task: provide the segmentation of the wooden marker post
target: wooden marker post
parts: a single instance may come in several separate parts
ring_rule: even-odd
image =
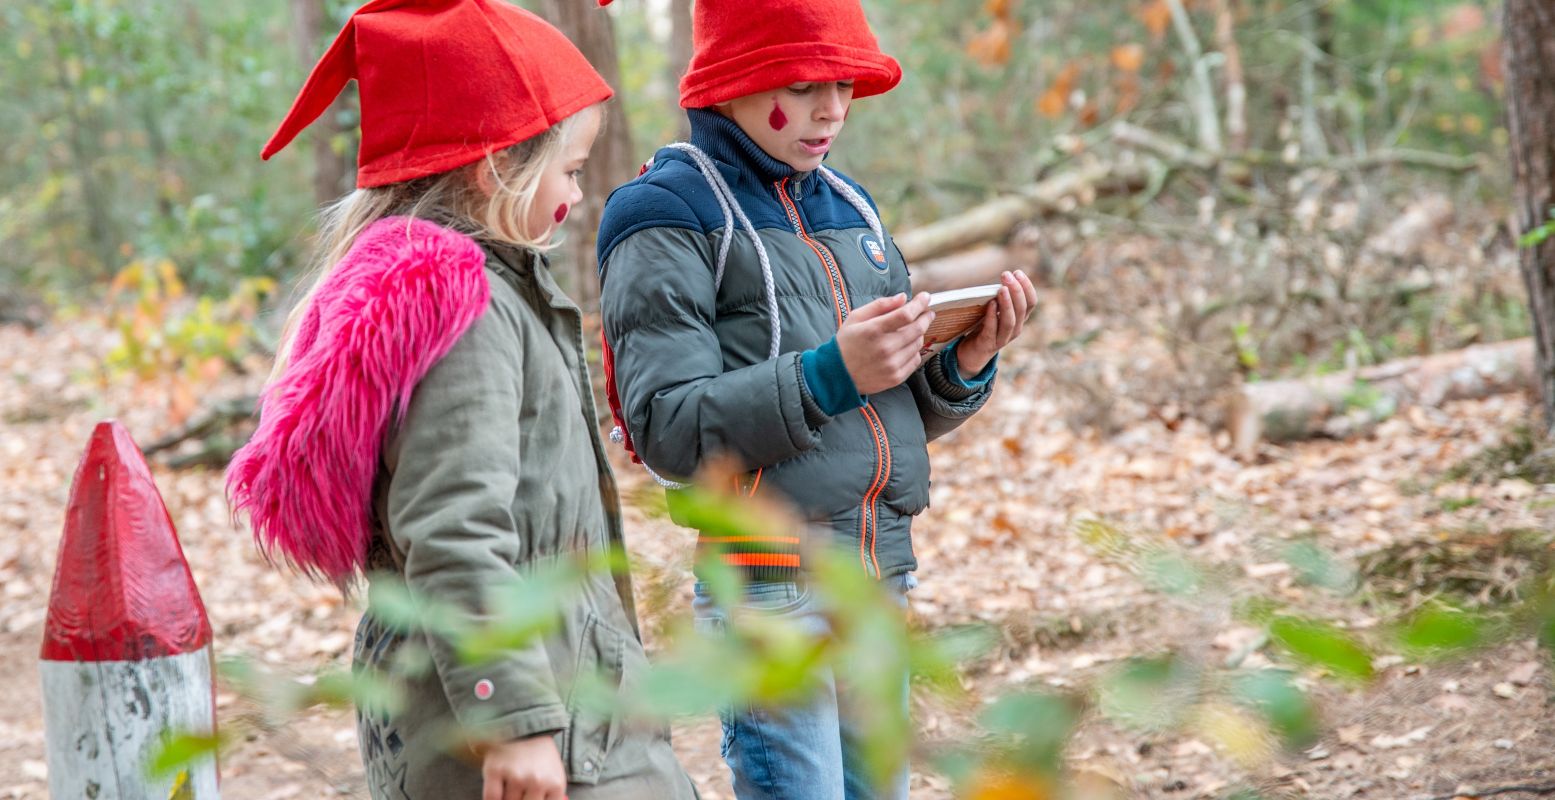
[[[40,665],[42,678],[51,797],[108,800],[214,800],[218,794],[215,758],[207,757],[170,775],[153,779],[147,773],[147,761],[163,738],[175,733],[215,734],[211,628],[172,523],[145,460],[125,429],[114,420],[98,424],[74,478],[51,594]]]

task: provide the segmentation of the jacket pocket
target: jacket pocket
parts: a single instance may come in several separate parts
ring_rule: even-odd
[[[903,486],[896,492],[891,492],[881,499],[883,504],[898,514],[909,517],[918,515],[928,507],[930,495],[926,481],[921,483],[915,483]]]
[[[577,665],[567,703],[571,720],[565,735],[565,759],[570,781],[579,784],[597,784],[605,770],[606,761],[619,735],[616,708],[625,672],[626,636],[603,623],[590,611],[581,632]]]

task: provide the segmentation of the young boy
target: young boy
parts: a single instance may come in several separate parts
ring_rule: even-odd
[[[604,212],[599,239],[603,320],[624,442],[658,475],[685,480],[710,457],[735,457],[750,471],[744,490],[779,496],[858,558],[860,567],[903,596],[915,583],[910,523],[929,503],[928,443],[974,414],[990,395],[997,351],[1018,335],[1036,295],[1027,277],[1008,273],[978,332],[924,362],[918,353],[931,316],[926,294],[911,299],[907,268],[863,188],[821,164],[842,129],[852,100],[889,91],[902,77],[898,62],[880,51],[857,0],[701,0],[695,6],[693,60],[681,84],[681,102],[691,120],[691,142],[662,148],[645,174],[614,192]],[[846,682],[827,675],[820,695],[800,706],[726,713],[724,749],[738,797],[906,798],[906,769],[888,787],[871,787],[853,750]],[[704,534],[697,545],[746,573],[746,605],[789,616],[823,634],[826,623],[809,601],[798,537],[717,543]],[[694,605],[700,627],[717,630],[726,615],[699,588]]]

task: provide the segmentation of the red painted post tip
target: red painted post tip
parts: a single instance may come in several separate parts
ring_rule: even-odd
[[[210,624],[169,515],[142,454],[126,430],[115,420],[98,423],[73,480],[51,593],[41,658],[48,661],[124,661],[194,652],[211,641]]]

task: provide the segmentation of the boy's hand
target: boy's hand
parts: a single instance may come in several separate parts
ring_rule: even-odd
[[[490,745],[484,748],[482,754],[483,800],[565,800],[567,784],[566,773],[553,737],[547,734]]]
[[[929,293],[920,293],[909,301],[903,293],[881,298],[853,310],[837,333],[837,343],[847,370],[860,394],[869,395],[900,385],[919,367],[923,338],[934,316],[928,309]]]
[[[997,353],[1021,333],[1024,323],[1037,303],[1036,290],[1024,272],[1003,272],[1001,276],[1002,286],[996,298],[988,303],[983,320],[977,332],[962,339],[957,346],[956,363],[962,378],[968,380],[982,372]]]

